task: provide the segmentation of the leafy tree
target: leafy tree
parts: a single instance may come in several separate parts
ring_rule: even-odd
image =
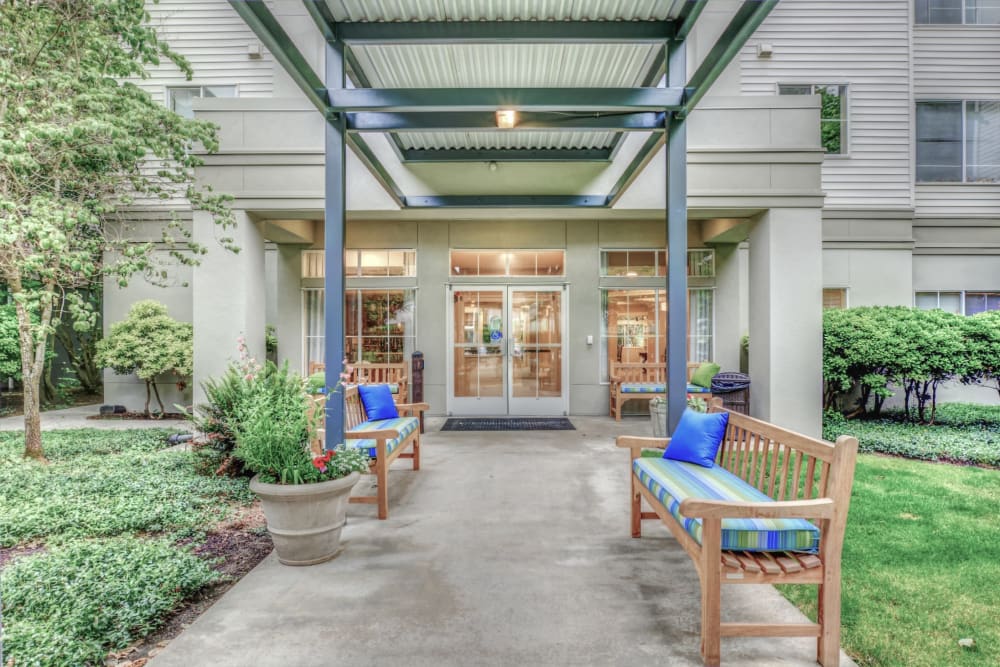
[[[894,334],[901,348],[896,360],[898,367],[898,377],[904,388],[904,410],[909,416],[911,400],[915,398],[919,420],[924,423],[933,423],[936,413],[937,390],[941,383],[965,374],[968,363],[968,355],[962,329],[961,316],[939,310],[901,309]],[[925,411],[930,407],[930,415]]]
[[[146,416],[150,414],[149,406],[152,395],[156,397],[162,415],[165,409],[155,384],[156,377],[166,373],[173,373],[183,377],[191,376],[193,368],[193,326],[169,317],[166,306],[150,299],[134,303],[126,319],[112,325],[108,337],[97,343],[97,363],[122,375],[134,373],[146,383],[146,400],[144,409]]]
[[[142,0],[6,0],[0,3],[0,280],[8,286],[17,312],[25,409],[25,456],[44,460],[40,434],[39,387],[47,354],[47,341],[65,316],[72,315],[73,327],[82,331],[94,326],[97,315],[78,290],[100,284],[105,278],[123,285],[137,273],[154,282],[166,280],[166,271],[152,243],[130,243],[123,210],[137,202],[160,202],[168,207],[182,205],[210,212],[223,227],[233,222],[224,197],[193,186],[193,168],[201,163],[195,149],[217,150],[216,130],[210,123],[183,119],[157,103],[129,79],[143,78],[145,66],[168,58],[190,78],[190,65],[156,36]],[[162,229],[162,241],[175,261],[191,264],[205,250],[193,244],[177,215]]]
[[[13,305],[0,305],[0,380],[12,378],[19,381],[21,377],[21,357],[18,333],[17,314]]]
[[[968,364],[961,380],[967,384],[984,384],[995,389],[1000,395],[1000,311],[987,311],[963,319],[963,331],[969,355]]]
[[[873,399],[873,413],[878,415],[883,403],[892,393],[887,386],[894,380],[894,369],[891,362],[894,356],[893,349],[897,344],[892,335],[892,322],[897,312],[905,309],[869,307],[846,309],[828,309],[824,311],[823,367],[824,385],[824,409],[833,409],[843,396],[857,392],[859,397],[855,414],[867,413],[869,401]]]

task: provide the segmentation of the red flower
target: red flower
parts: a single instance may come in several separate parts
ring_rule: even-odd
[[[326,473],[327,469],[325,464],[328,459],[326,459],[323,457],[313,457],[312,463],[316,469],[322,473]]]

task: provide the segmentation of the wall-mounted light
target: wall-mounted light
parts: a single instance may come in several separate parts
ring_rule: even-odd
[[[494,172],[498,171],[498,163],[495,161],[492,161],[488,162],[488,167],[489,171]]]
[[[756,47],[756,53],[758,58],[770,58],[773,54],[773,45],[769,43],[758,43]]]
[[[262,48],[260,42],[254,42],[248,43],[247,52],[249,59],[260,59],[262,56]]]
[[[506,109],[496,110],[496,123],[498,128],[503,129],[511,129],[515,127],[517,120],[517,112],[514,110]]]

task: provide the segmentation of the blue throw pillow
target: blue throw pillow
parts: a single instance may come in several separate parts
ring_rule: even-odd
[[[389,386],[385,384],[373,384],[371,385],[359,385],[358,389],[368,420],[373,421],[396,418],[399,416]]]
[[[662,458],[694,463],[709,468],[714,467],[717,453],[725,433],[728,422],[728,412],[716,413],[699,413],[686,408]]]

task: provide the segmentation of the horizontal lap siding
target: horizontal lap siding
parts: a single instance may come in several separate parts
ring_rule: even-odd
[[[1000,28],[980,26],[915,26],[913,35],[914,61],[914,92],[917,100],[950,99],[1000,100]],[[921,217],[949,217],[964,216],[1000,219],[1000,184],[917,184],[916,189],[916,216]]]
[[[248,45],[259,41],[252,31],[225,0],[161,0],[157,3],[147,2],[152,24],[157,29],[159,37],[169,43],[171,47],[189,60],[194,70],[194,77],[189,83],[174,64],[165,59],[161,65],[148,67],[149,78],[138,83],[152,94],[156,100],[162,102],[166,86],[185,85],[236,85],[239,97],[271,97],[273,90],[273,62],[269,53],[262,48],[262,58],[250,59],[247,52]]]
[[[779,3],[741,54],[742,93],[754,95],[775,95],[778,83],[848,84],[849,155],[829,158],[823,162],[823,182],[827,208],[907,208],[912,206],[910,160],[910,68],[909,44],[910,0],[866,1],[861,0],[831,1],[800,0]],[[771,43],[775,50],[770,58],[757,58],[755,44]]]

